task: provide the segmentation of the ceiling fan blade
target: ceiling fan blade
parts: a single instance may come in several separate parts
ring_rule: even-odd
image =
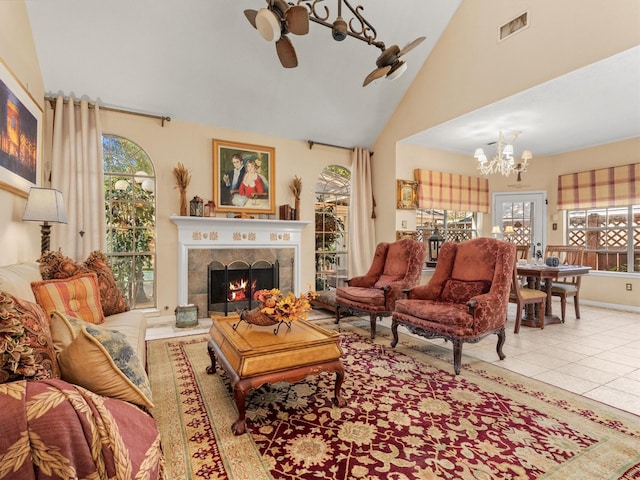
[[[309,31],[309,15],[308,10],[305,6],[300,5],[296,6],[292,6],[287,9],[285,13],[285,23],[289,32],[298,35],[306,35]]]
[[[410,51],[421,43],[427,38],[423,36],[424,37],[419,37],[414,40],[403,47],[399,53],[398,56],[400,56],[404,55]]]
[[[370,73],[365,79],[363,83],[363,87],[366,86],[374,80],[375,80],[386,75],[391,68],[391,66],[386,66],[381,68],[377,68]]]
[[[258,12],[255,10],[246,9],[248,10],[244,10],[244,13],[246,17],[253,27],[256,28],[256,16]]]
[[[283,67],[288,68],[292,68],[297,67],[298,63],[296,53],[292,43],[286,35],[283,35],[276,43],[276,50],[281,63]]]

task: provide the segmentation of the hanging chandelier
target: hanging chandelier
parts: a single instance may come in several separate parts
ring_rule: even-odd
[[[488,175],[498,173],[504,176],[509,176],[517,172],[517,181],[521,181],[521,173],[527,172],[528,161],[533,158],[532,152],[528,149],[523,151],[520,161],[516,162],[514,158],[514,149],[513,145],[515,141],[522,132],[517,131],[513,132],[511,141],[507,143],[502,132],[500,130],[496,150],[496,156],[490,160],[486,156],[482,148],[476,148],[474,155],[478,163],[478,168],[483,175]]]

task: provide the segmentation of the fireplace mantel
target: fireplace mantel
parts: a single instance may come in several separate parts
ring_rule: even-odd
[[[258,219],[248,219],[178,216],[170,216],[170,220],[178,226],[178,305],[188,304],[188,249],[223,249],[294,248],[294,285],[296,293],[300,291],[301,265],[300,253],[301,249],[302,229],[312,222],[306,221],[293,221]]]

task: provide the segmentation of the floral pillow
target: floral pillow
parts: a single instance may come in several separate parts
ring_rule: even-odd
[[[60,373],[54,350],[47,317],[43,311],[37,304],[25,301],[11,295],[4,291],[0,291],[0,383],[23,379],[30,380],[38,380],[56,378],[60,378]]]
[[[79,385],[98,394],[131,402],[137,405],[153,408],[150,384],[144,368],[135,351],[121,332],[94,325],[88,325],[81,328],[80,332],[66,348],[58,354],[58,358],[63,380]]]
[[[60,252],[50,251],[42,255],[39,261],[41,274],[44,280],[69,278],[78,274],[85,273],[95,273],[97,277],[100,301],[104,315],[108,316],[130,310],[124,297],[118,288],[116,281],[105,254],[99,251],[93,251],[83,263],[77,263],[70,258],[65,256]]]

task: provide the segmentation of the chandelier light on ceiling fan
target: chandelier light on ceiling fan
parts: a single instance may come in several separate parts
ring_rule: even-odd
[[[426,37],[419,37],[406,45],[401,49],[395,44],[387,48],[384,43],[376,40],[377,32],[373,26],[362,14],[363,7],[358,4],[355,8],[346,0],[337,0],[337,15],[333,22],[328,22],[331,12],[323,0],[298,0],[296,4],[282,0],[266,0],[268,6],[257,11],[248,9],[243,12],[251,24],[266,41],[275,42],[277,55],[283,67],[292,69],[298,65],[297,55],[292,43],[286,34],[307,35],[310,21],[331,29],[333,40],[341,41],[350,36],[382,50],[376,61],[376,68],[366,76],[362,86],[367,85],[378,78],[385,77],[392,80],[400,77],[408,67],[402,57],[425,40]],[[347,22],[342,16],[342,3],[348,8],[352,15]]]
[[[521,173],[527,172],[528,161],[533,158],[531,150],[524,150],[521,156],[521,161],[516,163],[514,156],[514,149],[513,145],[518,137],[522,132],[518,131],[512,132],[512,139],[508,144],[502,132],[500,130],[496,150],[496,156],[490,160],[486,157],[482,148],[476,148],[474,155],[478,163],[478,168],[483,175],[487,175],[497,173],[507,176],[517,173],[517,181],[521,181]]]

